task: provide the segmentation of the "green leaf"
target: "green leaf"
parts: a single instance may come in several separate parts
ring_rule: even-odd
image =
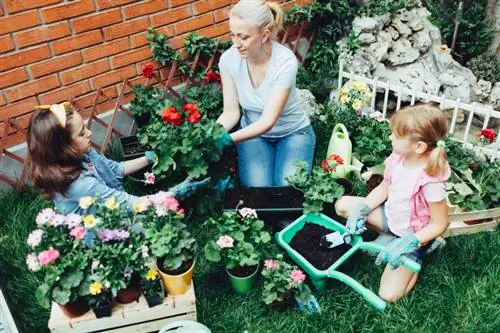
[[[49,296],[51,288],[46,284],[42,284],[36,289],[35,293],[35,297],[40,305],[45,308],[49,309],[51,304],[51,300]]]
[[[64,305],[70,302],[71,293],[70,291],[65,289],[61,289],[60,287],[55,287],[52,292],[52,297],[54,301],[58,304]]]

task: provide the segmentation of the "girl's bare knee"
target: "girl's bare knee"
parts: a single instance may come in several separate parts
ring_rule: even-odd
[[[347,198],[343,197],[341,197],[336,201],[334,206],[335,208],[336,214],[342,217],[346,218],[348,215],[348,202]]]
[[[402,298],[404,295],[404,293],[402,293],[392,290],[388,290],[380,289],[379,292],[379,296],[384,300],[388,302],[395,302]]]

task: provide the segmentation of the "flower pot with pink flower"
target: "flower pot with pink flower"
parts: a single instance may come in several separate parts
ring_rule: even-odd
[[[207,260],[214,262],[218,262],[224,259],[226,270],[228,274],[230,283],[235,291],[239,293],[245,293],[252,289],[257,276],[261,255],[261,249],[263,245],[269,242],[271,238],[269,233],[264,228],[264,222],[259,219],[255,210],[248,208],[241,208],[241,209],[224,213],[217,219],[212,218],[205,221],[205,225],[212,227],[217,230],[215,238],[207,243],[204,249]]]
[[[194,253],[196,248],[196,242],[187,229],[187,226],[182,222],[184,218],[184,210],[179,207],[179,202],[168,192],[160,192],[149,197],[152,204],[148,207],[142,222],[145,237],[149,244],[149,248],[152,256],[156,258],[156,262],[165,288],[168,293],[174,295],[184,294],[190,288],[192,281],[192,275],[195,263]]]
[[[65,215],[58,214],[51,208],[45,208],[39,212],[36,218],[37,228],[28,235],[27,243],[31,250],[27,257],[26,262],[29,269],[43,281],[34,294],[42,307],[50,307],[52,301],[58,304],[66,316],[71,317],[81,316],[89,310],[86,298],[86,294],[81,287],[84,285],[85,271],[90,262],[87,250],[83,242],[85,234],[81,216],[74,214]]]

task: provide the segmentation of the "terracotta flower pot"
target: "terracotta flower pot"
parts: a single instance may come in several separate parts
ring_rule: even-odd
[[[186,293],[189,289],[192,283],[192,277],[193,271],[195,264],[195,260],[192,260],[192,263],[187,270],[180,274],[176,274],[166,269],[159,262],[158,266],[160,274],[162,279],[163,285],[167,293],[171,295],[180,295]]]
[[[130,285],[126,288],[119,291],[118,292],[116,297],[116,301],[121,304],[126,304],[131,303],[138,300],[139,297],[141,292],[140,285],[140,277],[133,275],[130,281]]]
[[[81,298],[77,298],[75,301],[65,304],[58,304],[61,309],[64,315],[70,318],[80,317],[86,313],[90,310],[88,303],[85,299]]]
[[[294,302],[293,292],[289,289],[283,296],[281,300],[277,300],[271,303],[270,306],[275,309],[280,310],[284,310],[292,306]]]

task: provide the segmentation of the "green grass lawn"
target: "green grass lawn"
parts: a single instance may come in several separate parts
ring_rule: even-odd
[[[260,285],[252,292],[243,296],[237,295],[230,289],[222,266],[209,263],[200,255],[198,259],[195,274],[198,320],[209,327],[213,332],[248,333],[279,332],[294,333],[315,332],[482,332],[500,332],[500,231],[450,238],[445,248],[429,256],[415,290],[397,304],[388,306],[385,313],[379,313],[347,286],[332,281],[327,291],[316,294],[323,311],[321,315],[307,316],[294,309],[279,312],[266,307],[260,298]],[[21,331],[28,333],[46,333],[49,311],[38,306],[34,297],[34,291],[39,282],[26,268],[25,259],[28,249],[25,241],[28,234],[35,226],[34,218],[39,209],[50,204],[35,194],[26,191],[5,193],[0,199],[0,286],[9,298],[11,309]],[[375,266],[373,258],[360,253],[342,270],[372,289],[377,290],[382,268]],[[207,236],[207,230],[192,221],[191,226],[202,248]],[[278,245],[274,244],[268,248],[269,254],[279,251]]]

